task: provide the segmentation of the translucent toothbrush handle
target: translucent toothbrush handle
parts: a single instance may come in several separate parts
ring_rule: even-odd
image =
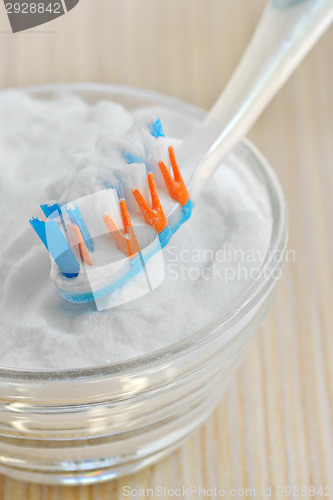
[[[317,40],[329,25],[333,17],[333,0],[270,0],[267,5],[254,35],[243,57],[229,83],[205,119],[202,133],[206,140],[206,153],[195,174],[190,188],[192,199],[196,198],[204,184],[212,174],[217,166],[217,160],[227,153],[249,130],[263,110]]]

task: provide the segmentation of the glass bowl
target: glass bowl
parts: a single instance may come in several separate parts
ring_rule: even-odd
[[[252,337],[259,327],[271,304],[282,265],[287,242],[288,226],[285,200],[278,179],[265,159],[248,140],[243,140],[233,153],[247,162],[248,166],[264,187],[271,207],[273,221],[269,253],[262,264],[262,271],[232,307],[215,321],[177,343],[148,355],[120,363],[93,368],[54,372],[28,371],[0,369],[0,472],[22,480],[51,484],[82,484],[95,483],[128,474],[153,463],[170,453],[199,426],[218,404]],[[98,84],[66,84],[31,87],[26,91],[42,99],[48,99],[62,91],[73,93],[92,103],[102,99],[110,99],[120,103],[129,109],[150,105],[165,109],[166,117],[169,110],[178,114],[183,128],[201,120],[205,113],[192,105],[155,92],[122,86]]]

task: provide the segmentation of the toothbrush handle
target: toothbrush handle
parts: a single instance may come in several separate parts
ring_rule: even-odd
[[[333,0],[270,0],[265,9],[255,33],[242,59],[229,83],[204,121],[202,132],[208,143],[206,155],[199,165],[190,188],[192,200],[196,198],[205,183],[212,174],[218,165],[218,160],[222,157],[247,133],[263,110],[328,26],[333,18]]]

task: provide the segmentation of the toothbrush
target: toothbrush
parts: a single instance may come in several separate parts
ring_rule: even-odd
[[[169,242],[174,233],[191,215],[194,203],[207,181],[219,165],[221,160],[248,131],[266,106],[331,22],[333,15],[333,0],[269,0],[252,40],[230,82],[196,133],[185,142],[180,152],[182,171],[197,165],[188,190],[185,184],[176,159],[173,147],[168,147],[169,164],[160,156],[159,141],[166,142],[160,119],[152,120],[147,127],[151,141],[146,161],[149,196],[143,192],[143,179],[140,175],[136,185],[123,184],[124,197],[119,197],[119,191],[112,185],[102,193],[96,193],[96,197],[102,197],[104,209],[95,214],[110,233],[112,242],[119,252],[119,260],[104,266],[101,272],[97,269],[98,286],[91,289],[89,277],[94,267],[94,238],[78,205],[73,203],[63,206],[55,202],[41,206],[47,220],[31,219],[30,223],[46,247],[59,269],[52,274],[60,295],[65,299],[74,302],[90,302],[111,293],[143,270],[150,259]],[[139,242],[128,205],[143,218],[145,224],[153,229],[154,235],[145,246]],[[128,163],[141,165],[141,160],[129,152],[123,151]],[[185,151],[191,152],[189,157]]]

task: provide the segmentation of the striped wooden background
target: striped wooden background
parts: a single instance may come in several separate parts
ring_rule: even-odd
[[[22,483],[5,478],[0,479],[0,500],[100,500],[124,498],[123,487],[144,488],[159,486],[173,488],[194,484],[205,488],[257,488],[256,498],[262,498],[261,487],[273,485],[272,498],[277,498],[277,486],[333,486],[333,233],[333,32],[331,28],[266,111],[249,136],[273,164],[283,184],[289,204],[291,227],[290,248],[295,251],[295,261],[288,262],[274,307],[252,346],[246,360],[233,381],[223,402],[202,428],[177,452],[159,464],[133,476],[102,485],[76,488],[48,487]],[[264,0],[82,0],[74,10],[62,18],[30,32],[11,35],[3,6],[0,4],[0,88],[47,82],[86,81],[122,83],[155,89],[187,100],[208,109],[222,89],[245,48],[264,5]],[[190,498],[200,498],[194,492]],[[235,498],[244,498],[240,492]]]

